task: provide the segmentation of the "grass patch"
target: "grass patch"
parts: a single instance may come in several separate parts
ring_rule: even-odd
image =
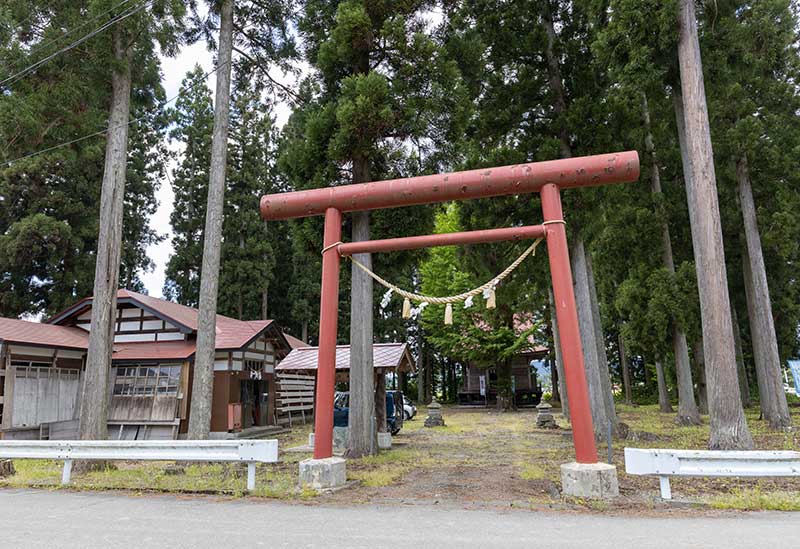
[[[202,464],[185,466],[183,474],[167,474],[164,467],[170,462],[117,462],[117,468],[81,473],[73,472],[69,488],[80,490],[121,490],[187,493],[217,493],[240,497],[246,495],[246,467],[242,464]],[[281,465],[259,464],[256,468],[256,489],[252,495],[281,499],[302,498],[309,497],[298,486],[295,468]],[[0,486],[17,488],[26,487],[59,488],[63,462],[42,460],[14,460],[16,474],[0,480]]]
[[[766,492],[757,487],[752,489],[735,490],[728,494],[713,497],[708,502],[714,509],[733,510],[765,510],[788,511],[800,511],[800,493],[780,491]]]

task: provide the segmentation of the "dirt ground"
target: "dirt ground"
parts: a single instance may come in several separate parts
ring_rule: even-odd
[[[394,437],[392,449],[367,458],[347,460],[348,487],[336,492],[322,495],[298,487],[298,463],[311,453],[285,451],[305,444],[312,425],[296,426],[289,432],[278,436],[281,463],[258,465],[256,491],[251,496],[307,503],[359,504],[364,503],[440,504],[463,507],[490,508],[505,507],[631,513],[695,513],[699,509],[749,509],[800,510],[800,478],[746,479],[672,478],[673,503],[661,502],[656,477],[630,476],[624,472],[624,450],[625,446],[657,448],[704,448],[708,439],[708,419],[699,427],[680,427],[674,424],[674,414],[660,414],[656,406],[631,407],[618,404],[618,418],[628,426],[628,438],[612,442],[612,461],[617,467],[621,496],[612,501],[592,501],[561,497],[560,464],[573,460],[572,438],[567,424],[556,411],[559,430],[535,429],[536,410],[528,409],[505,413],[486,408],[445,406],[443,411],[446,427],[424,428],[425,408]],[[175,465],[157,462],[123,462],[108,470],[74,474],[71,490],[122,490],[130,492],[158,492],[244,497],[245,469],[239,464]],[[61,461],[15,460],[16,474],[0,479],[0,486],[59,488]],[[748,410],[748,422],[758,449],[800,450],[800,431],[770,432],[754,410]],[[597,445],[601,460],[607,459],[607,447],[604,441]],[[793,407],[794,424],[800,427],[800,407]]]
[[[394,438],[394,448],[374,458],[348,461],[348,478],[360,481],[359,485],[323,498],[334,501],[429,503],[434,502],[473,506],[503,506],[574,509],[661,510],[691,507],[800,509],[800,479],[716,479],[672,478],[674,503],[666,504],[659,499],[658,478],[626,475],[624,465],[624,447],[704,448],[708,435],[708,424],[696,427],[677,427],[671,414],[660,414],[655,406],[633,407],[619,406],[619,419],[629,426],[628,440],[613,440],[612,446],[613,461],[618,467],[620,498],[612,502],[592,502],[563,498],[560,494],[560,464],[573,460],[572,438],[566,423],[557,415],[561,428],[557,430],[535,429],[535,409],[504,413],[482,408],[444,407],[446,428],[427,428],[423,426],[425,409]],[[799,433],[770,433],[755,416],[748,418],[759,449],[799,449]],[[602,460],[607,459],[607,445],[602,441],[597,448]],[[800,424],[800,409],[795,408],[795,424]]]

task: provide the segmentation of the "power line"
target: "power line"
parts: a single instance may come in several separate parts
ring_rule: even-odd
[[[96,137],[103,135],[110,131],[112,127],[108,127],[101,130],[37,151],[3,162],[6,168],[17,162],[27,159],[64,147]],[[137,118],[128,121],[127,126],[144,120],[149,116],[161,110],[168,104],[176,100],[181,96],[181,91],[172,97],[166,100],[152,110]],[[211,75],[218,71],[224,64],[216,67],[203,75],[203,83]],[[183,90],[187,92],[200,85],[200,81]]]
[[[52,59],[74,48],[90,39],[108,28],[134,14],[141,10],[154,0],[147,0],[140,5],[132,7],[126,11],[114,17],[99,27],[91,31],[69,45],[34,63],[1,81],[0,86],[10,86]]]
[[[54,38],[43,44],[36,44],[35,47],[38,50],[43,50],[52,44],[58,42],[79,30],[93,23],[102,17],[131,1],[132,0],[123,0],[120,3],[97,15],[75,27],[63,34]],[[35,18],[33,17],[37,14],[33,13],[22,22],[17,24],[20,26],[29,20]]]

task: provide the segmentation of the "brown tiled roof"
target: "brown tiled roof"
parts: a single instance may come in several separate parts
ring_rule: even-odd
[[[34,345],[44,345],[52,347],[84,350],[88,348],[88,333],[81,329],[6,318],[0,318],[0,339],[14,343]]]
[[[373,361],[375,369],[391,369],[400,367],[402,371],[413,371],[413,365],[406,343],[373,344]],[[277,371],[305,371],[317,369],[318,347],[304,347],[293,349],[287,356],[276,368]],[[336,347],[336,370],[349,370],[350,362],[350,345],[341,345]]]
[[[296,349],[300,348],[309,347],[308,343],[305,342],[300,339],[293,336],[284,332],[283,334],[292,349]]]
[[[138,360],[142,361],[151,360],[183,360],[188,358],[194,354],[196,348],[195,341],[182,340],[182,341],[146,342],[115,343],[112,356],[112,360],[116,361],[131,360]]]

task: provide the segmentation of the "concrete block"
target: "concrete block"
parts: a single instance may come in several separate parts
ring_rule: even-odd
[[[378,448],[384,450],[391,449],[392,445],[392,437],[391,433],[385,432],[377,432],[377,438]]]
[[[300,485],[304,487],[308,487],[318,490],[333,489],[344,485],[346,481],[346,460],[336,456],[328,458],[320,459],[309,459],[301,461],[299,465]]]
[[[561,465],[562,493],[565,495],[593,499],[613,498],[619,495],[619,491],[616,468],[613,464],[601,463],[593,463],[589,464],[573,462]]]
[[[344,454],[348,448],[349,434],[349,427],[333,427],[333,452],[337,454]]]
[[[346,427],[333,427],[333,450],[334,454],[344,454],[347,450],[349,434],[349,429]],[[313,432],[308,434],[308,445],[313,448],[315,443],[315,435]]]

